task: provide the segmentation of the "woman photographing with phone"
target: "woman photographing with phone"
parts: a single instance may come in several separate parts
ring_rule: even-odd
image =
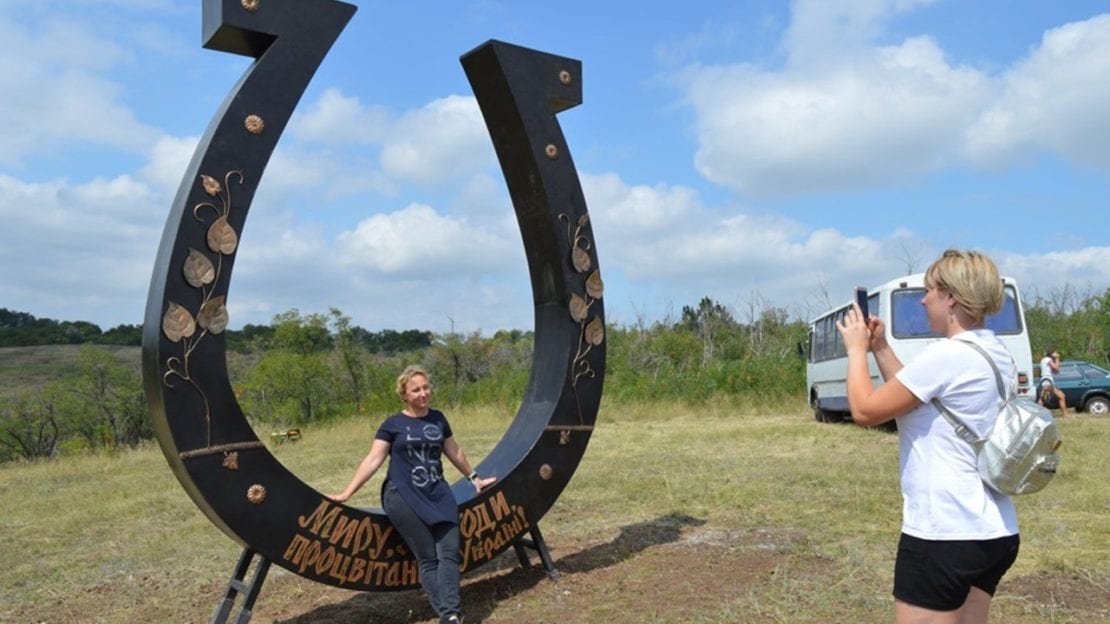
[[[988,487],[978,475],[975,449],[961,438],[930,401],[937,399],[982,438],[993,424],[1002,402],[990,363],[972,347],[960,341],[970,341],[983,348],[1001,371],[1009,392],[1016,381],[1016,367],[1004,345],[984,324],[985,317],[999,310],[1004,300],[1003,282],[993,262],[982,253],[949,249],[929,267],[925,275],[926,293],[922,300],[931,330],[949,339],[935,342],[910,362],[902,363],[887,343],[882,320],[873,316],[865,320],[856,304],[838,325],[848,354],[847,394],[854,422],[872,427],[895,419],[898,428],[900,481],[903,500],[903,520],[894,573],[895,614],[897,623],[987,623],[992,598],[999,581],[1016,559],[1019,547],[1018,524],[1012,499]],[[872,352],[884,382],[873,389],[866,356]]]

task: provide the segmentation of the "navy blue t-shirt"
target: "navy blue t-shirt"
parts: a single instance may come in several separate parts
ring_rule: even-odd
[[[458,524],[458,510],[456,501],[449,485],[444,478],[441,458],[444,441],[453,436],[452,431],[443,413],[430,408],[426,415],[419,418],[397,413],[387,418],[378,429],[375,438],[391,443],[390,460],[387,476],[400,495],[426,524],[431,525],[442,522]]]

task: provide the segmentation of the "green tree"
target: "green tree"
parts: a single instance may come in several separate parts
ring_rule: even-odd
[[[273,348],[291,351],[304,355],[329,351],[333,346],[333,339],[328,328],[328,317],[320,314],[301,315],[297,309],[292,309],[275,316],[272,323],[273,331],[271,342]]]
[[[367,355],[364,347],[359,343],[356,333],[351,325],[351,319],[336,308],[331,308],[330,312],[332,325],[335,331],[334,346],[334,357],[338,371],[338,376],[348,391],[356,413],[363,413],[363,398],[367,383],[366,366]]]
[[[426,350],[426,365],[444,399],[455,405],[462,401],[506,403],[518,400],[526,384],[531,365],[533,334],[516,330],[499,332],[489,339],[476,332],[466,335],[452,332],[435,337],[432,347]]]
[[[1036,296],[1025,301],[1025,316],[1034,361],[1038,361],[1046,350],[1057,349],[1065,359],[1085,360],[1101,365],[1110,365],[1110,288],[1100,294],[1080,297],[1068,288],[1050,292],[1048,297]]]
[[[707,296],[702,298],[697,307],[684,306],[682,310],[680,325],[684,328],[698,336],[702,343],[702,363],[706,364],[713,359],[721,334],[735,327],[736,323],[732,315],[726,307]]]
[[[15,346],[31,346],[51,344],[64,344],[68,342],[64,328],[54,320],[48,319],[40,319],[26,313],[0,308],[0,347]]]
[[[243,384],[244,407],[251,416],[265,420],[289,420],[296,424],[312,422],[335,412],[337,407],[332,390],[332,374],[326,361],[334,344],[327,327],[327,317],[317,314],[303,315],[294,309],[274,316],[273,324],[274,330],[269,349],[263,353],[257,365],[247,374]]]
[[[56,453],[61,430],[57,410],[56,396],[45,390],[41,390],[32,397],[18,397],[0,404],[0,463],[18,459],[52,458]]]
[[[142,342],[143,328],[139,325],[133,325],[121,324],[106,331],[95,340],[96,344],[108,345],[131,346],[141,346]]]
[[[91,345],[83,345],[78,356],[78,367],[81,372],[80,378],[71,386],[71,391],[82,399],[91,427],[83,432],[92,442],[112,448],[123,445],[132,446],[143,440],[154,436],[147,414],[139,371],[123,364],[111,353],[102,348]]]
[[[353,338],[362,344],[369,352],[377,354],[394,354],[404,352],[418,351],[431,346],[433,342],[433,336],[431,332],[420,330],[412,329],[399,332],[391,329],[385,329],[378,332],[370,332],[358,326],[351,328]]]
[[[450,387],[449,399],[452,406],[457,405],[468,377],[467,366],[471,358],[467,345],[462,335],[454,332],[450,332],[437,338],[428,354],[428,361],[429,372],[440,388]]]
[[[270,347],[274,333],[274,328],[269,325],[260,325],[247,323],[241,330],[229,330],[225,331],[226,348],[228,352],[251,353],[260,352]]]
[[[85,321],[76,321],[74,322],[64,322],[61,324],[67,341],[71,344],[81,344],[94,342],[102,333],[101,329],[95,324]]]

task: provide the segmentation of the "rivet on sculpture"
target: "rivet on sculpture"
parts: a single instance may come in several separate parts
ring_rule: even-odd
[[[307,84],[356,8],[335,0],[203,0],[203,46],[255,58],[217,112],[199,144],[172,205],[154,268],[144,324],[143,368],[146,397],[159,443],[176,477],[201,511],[233,540],[294,573],[322,583],[355,590],[392,590],[418,587],[416,564],[382,511],[335,504],[290,472],[273,456],[249,425],[228,380],[224,331],[229,326],[229,286],[248,211],[269,158]],[[478,567],[527,537],[569,482],[587,446],[596,419],[605,372],[605,327],[596,246],[580,183],[555,114],[581,103],[581,62],[490,40],[460,58],[482,111],[506,179],[524,242],[534,298],[535,340],[532,370],[518,413],[501,440],[478,467],[481,473],[501,476],[496,485],[478,495],[462,480],[452,488],[459,503],[464,571]]]

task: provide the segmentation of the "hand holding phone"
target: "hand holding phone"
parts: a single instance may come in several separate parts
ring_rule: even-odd
[[[865,323],[869,320],[868,297],[868,290],[864,287],[857,287],[855,290],[855,300],[862,314]]]

